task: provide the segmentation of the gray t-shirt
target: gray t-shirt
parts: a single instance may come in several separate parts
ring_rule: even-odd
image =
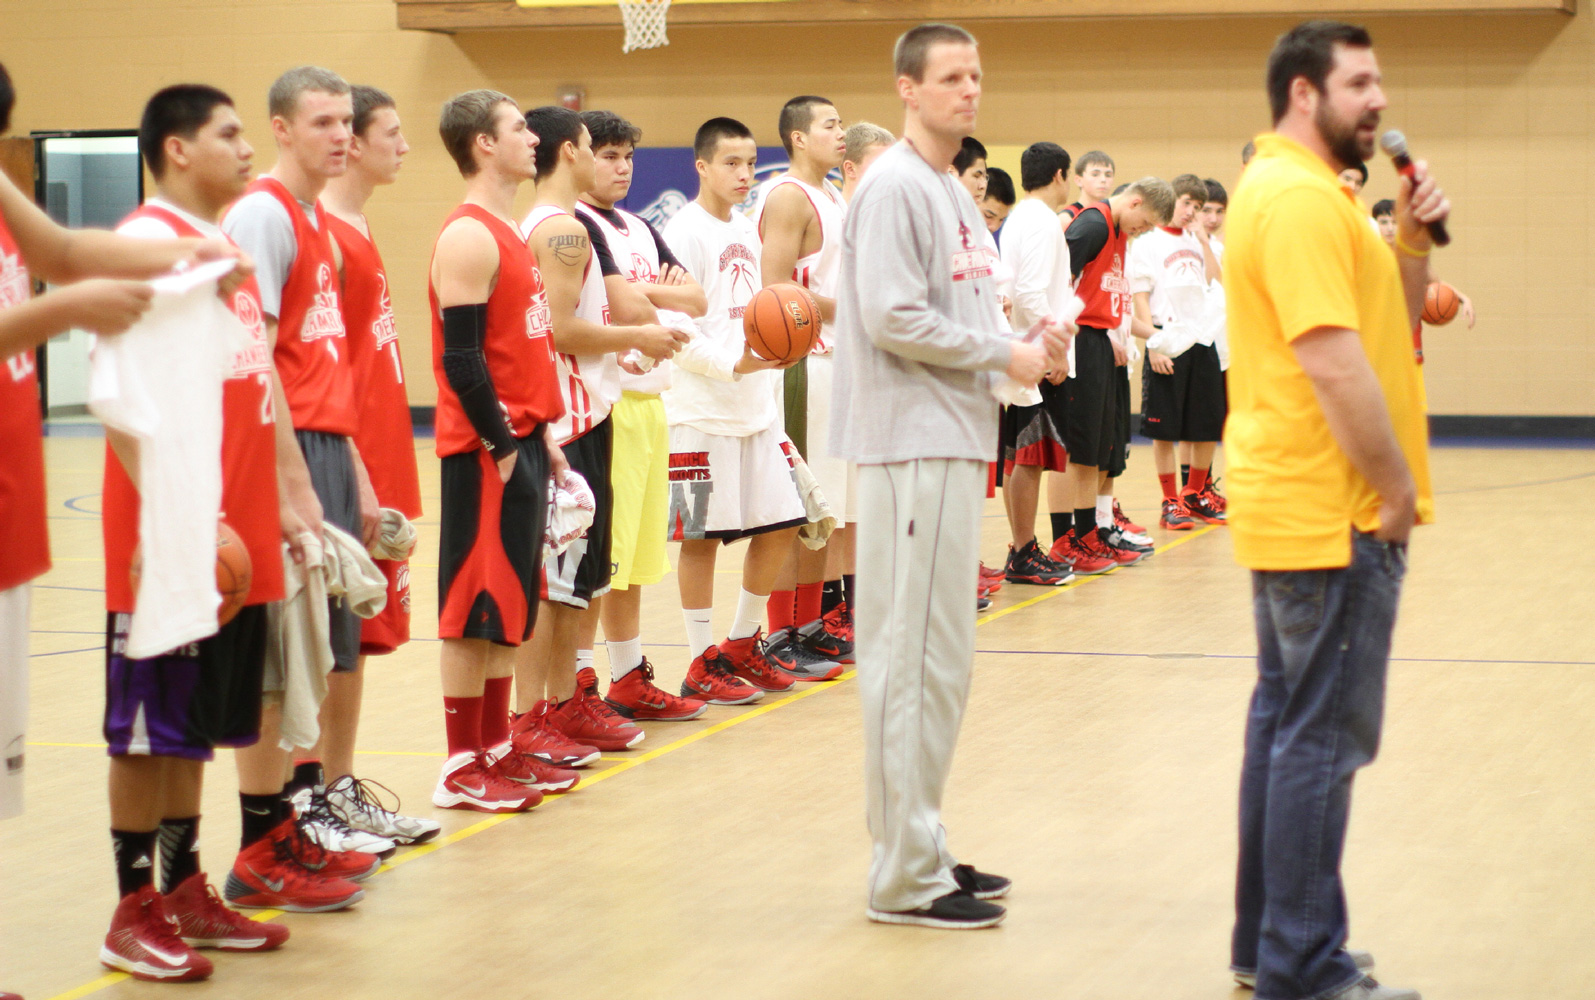
[[[256,191],[245,195],[226,214],[221,228],[254,260],[263,313],[275,318],[280,315],[281,294],[298,250],[292,220],[281,202],[265,191]],[[311,225],[320,228],[315,206],[299,202]]]
[[[848,208],[843,233],[830,444],[835,454],[868,465],[933,458],[990,461],[996,454],[998,405],[991,393],[996,374],[1005,371],[1011,356],[1011,340],[998,321],[997,292],[982,234],[984,223],[972,197],[948,175],[936,171],[908,144],[900,142],[877,158]]]

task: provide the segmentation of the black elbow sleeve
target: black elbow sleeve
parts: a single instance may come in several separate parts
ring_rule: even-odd
[[[459,401],[462,410],[480,439],[496,461],[512,451],[515,446],[512,433],[488,371],[484,349],[487,323],[487,304],[481,303],[447,307],[442,310],[443,334],[442,368],[447,383]]]

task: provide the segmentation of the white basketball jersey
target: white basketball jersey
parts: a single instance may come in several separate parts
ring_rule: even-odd
[[[780,177],[762,189],[754,218],[763,236],[762,214],[770,194],[782,185],[793,185],[803,192],[814,209],[821,228],[821,246],[816,252],[800,257],[796,263],[793,276],[794,281],[819,296],[835,298],[838,290],[841,259],[842,228],[846,206],[838,190],[827,181],[816,188],[789,173]],[[824,329],[811,350],[811,355],[830,355],[834,346]]]
[[[556,371],[566,412],[552,427],[556,442],[562,445],[584,434],[607,418],[614,404],[621,396],[620,370],[615,353],[584,355],[569,354],[555,351]],[[609,326],[609,309],[600,266],[596,254],[590,249],[575,315],[599,325]],[[570,214],[555,206],[536,206],[521,224],[521,235],[529,241],[534,230],[543,222],[556,216]]]
[[[602,213],[583,203],[578,203],[577,211],[580,216],[595,222],[604,236],[615,264],[629,282],[657,282],[661,266],[657,247],[652,233],[645,222],[637,216],[618,208],[613,210],[626,226],[623,230]],[[671,385],[671,364],[667,360],[656,362],[650,370],[640,376],[623,370],[619,373],[619,384],[623,390],[652,394],[661,393]]]

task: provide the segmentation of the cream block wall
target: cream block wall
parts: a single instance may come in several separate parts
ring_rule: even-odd
[[[888,51],[902,25],[672,29],[669,49],[621,56],[619,29],[522,30],[444,35],[398,31],[390,0],[212,3],[175,0],[0,0],[0,54],[20,90],[13,135],[32,129],[134,127],[147,94],[168,83],[192,80],[220,85],[238,100],[262,170],[274,161],[263,104],[271,80],[289,66],[313,61],[395,94],[414,150],[396,187],[379,192],[368,212],[388,265],[413,404],[434,401],[425,283],[430,242],[461,187],[434,131],[437,108],[452,93],[482,85],[504,90],[526,106],[551,101],[562,84],[584,85],[590,107],[615,108],[645,129],[644,144],[685,145],[702,119],[722,113],[743,119],[769,144],[780,103],[797,92],[829,95],[849,121],[867,117],[897,131],[902,116],[891,90]],[[1435,258],[1442,274],[1472,296],[1480,313],[1478,328],[1431,330],[1426,340],[1431,408],[1443,414],[1595,415],[1595,259],[1588,236],[1595,176],[1590,91],[1595,34],[1590,15],[1535,14],[1370,18],[1391,102],[1386,122],[1407,132],[1417,153],[1430,159],[1456,203],[1453,247]],[[1057,140],[1074,154],[1101,147],[1116,157],[1122,177],[1195,172],[1233,184],[1241,143],[1268,125],[1262,83],[1265,54],[1287,18],[971,23],[981,40],[987,80],[979,137],[991,144]],[[1376,162],[1367,201],[1394,194],[1393,171]]]

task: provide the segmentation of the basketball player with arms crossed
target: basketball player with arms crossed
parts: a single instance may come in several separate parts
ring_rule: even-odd
[[[508,705],[517,648],[531,637],[537,611],[549,484],[567,468],[551,429],[565,409],[556,381],[548,300],[535,262],[512,218],[519,185],[535,176],[537,138],[511,98],[493,90],[476,90],[457,95],[444,105],[438,132],[467,185],[465,200],[446,220],[432,252],[429,292],[433,321],[433,361],[438,390],[436,430],[441,467],[441,520],[439,550],[439,633],[443,647],[440,659],[448,755],[432,798],[436,806],[494,812],[524,811],[540,803],[543,793],[528,783],[521,757],[510,746]]]
[[[744,124],[729,118],[713,118],[699,128],[693,145],[700,186],[697,197],[670,220],[663,234],[673,253],[704,288],[709,305],[697,335],[677,355],[672,384],[664,395],[671,440],[668,539],[681,542],[678,577],[691,661],[681,695],[715,704],[741,704],[758,700],[764,691],[788,691],[796,681],[768,655],[761,627],[771,588],[806,517],[787,450],[793,447],[780,426],[780,364],[757,357],[748,347],[742,330],[745,306],[759,288],[760,241],[753,222],[735,210],[751,185],[757,155],[754,137]],[[736,615],[725,642],[715,645],[712,617],[715,556],[720,545],[748,537]]]
[[[629,719],[681,721],[699,717],[707,708],[701,700],[682,698],[655,685],[653,667],[641,651],[641,587],[660,581],[670,570],[664,530],[669,508],[669,434],[661,392],[671,384],[672,364],[667,359],[638,374],[621,368],[621,396],[611,411],[614,438],[610,472],[613,505],[611,527],[611,589],[599,607],[612,676],[605,703]],[[702,317],[708,304],[703,290],[675,257],[658,232],[645,219],[616,207],[629,191],[633,179],[634,151],[642,130],[612,111],[586,111],[580,115],[593,144],[594,185],[582,194],[575,210],[603,267],[611,320],[623,324],[655,324],[663,318]]]
[[[353,86],[351,92],[353,117],[347,171],[329,181],[323,197],[327,224],[340,265],[342,306],[359,417],[354,439],[380,507],[395,510],[411,521],[421,515],[418,471],[402,361],[385,268],[363,210],[376,187],[394,184],[408,150],[393,97],[372,86]],[[401,815],[384,808],[353,774],[353,731],[338,727],[324,733],[322,753],[326,802],[345,823],[398,843],[417,843],[433,838],[441,828],[436,821]],[[328,714],[358,716],[367,656],[390,654],[410,639],[409,560],[376,559],[389,584],[385,610],[361,624],[360,656],[356,670],[329,691]],[[334,699],[353,699],[352,707],[334,703]]]
[[[262,307],[284,398],[277,400],[291,416],[291,435],[278,428],[277,453],[279,488],[318,540],[323,520],[369,542],[378,522],[376,501],[352,436],[358,428],[358,412],[337,285],[335,254],[318,198],[329,180],[347,168],[351,103],[347,82],[327,69],[306,66],[285,72],[272,86],[268,103],[279,159],[269,173],[255,180],[222,219],[223,230],[257,261]],[[265,838],[291,852],[304,849],[307,836],[329,851],[392,852],[393,842],[350,828],[325,810],[321,799],[299,811],[289,802],[295,792],[319,784],[320,764],[308,764],[287,781],[289,758],[279,746],[281,699],[267,698],[258,743],[237,750],[245,852]],[[360,621],[348,607],[329,599],[329,630],[335,664],[328,688],[349,685],[358,662]],[[330,695],[321,715],[326,739],[352,745],[358,720],[358,699]],[[242,889],[229,880],[229,899]]]
[[[619,354],[636,351],[655,361],[667,361],[689,335],[657,324],[612,327],[601,264],[585,227],[574,213],[579,196],[594,186],[597,172],[589,132],[576,111],[547,105],[527,112],[528,127],[538,136],[536,203],[520,226],[547,285],[559,383],[567,412],[553,430],[572,467],[588,483],[596,505],[592,526],[547,568],[548,597],[538,611],[546,624],[517,658],[517,703],[523,714],[544,698],[558,702],[550,720],[569,740],[605,751],[624,750],[640,742],[644,735],[600,699],[591,659],[598,619],[597,606],[609,589],[611,572],[610,528],[613,505],[610,478],[614,426],[609,415],[621,395]]]
[[[822,331],[807,357],[784,371],[784,424],[786,433],[808,464],[839,523],[824,549],[815,552],[797,541],[768,601],[771,651],[794,675],[806,680],[829,680],[842,673],[841,661],[851,660],[852,642],[826,628],[821,620],[828,553],[835,553],[837,583],[850,567],[851,540],[845,524],[855,517],[851,500],[854,472],[847,462],[830,457],[827,442],[832,373],[832,344]],[[815,295],[825,324],[835,320],[835,282],[845,201],[825,176],[844,161],[846,146],[840,115],[828,99],[802,95],[789,100],[780,111],[778,127],[792,166],[764,189],[754,214],[762,245],[760,268],[763,285],[797,283]],[[842,626],[844,611],[837,616],[838,632]]]

